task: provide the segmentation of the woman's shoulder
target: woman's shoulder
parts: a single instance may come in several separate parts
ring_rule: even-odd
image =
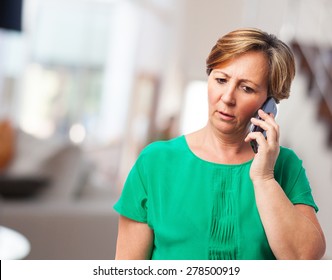
[[[156,141],[152,142],[149,144],[144,148],[143,149],[140,154],[140,157],[153,156],[159,156],[162,154],[171,154],[178,151],[182,148],[184,147],[184,137],[183,135],[168,140],[164,140]]]
[[[279,158],[284,159],[295,159],[299,160],[299,157],[293,149],[287,147],[281,146],[280,145],[280,149]]]
[[[287,167],[294,166],[302,166],[302,160],[296,152],[292,149],[287,147],[281,146],[280,147],[280,151],[276,164],[277,168],[279,166],[289,166]]]

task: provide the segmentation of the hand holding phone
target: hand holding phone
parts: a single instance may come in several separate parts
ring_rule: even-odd
[[[275,99],[271,97],[269,97],[264,103],[260,109],[262,109],[265,113],[269,114],[272,113],[275,117],[277,114],[277,105]],[[264,137],[266,138],[266,134],[265,130],[258,126],[252,124],[250,128],[250,132],[259,132],[263,133]],[[256,140],[251,140],[250,143],[253,150],[256,154],[258,151],[258,144]],[[262,119],[258,116],[258,112],[257,111],[254,117],[258,119]]]

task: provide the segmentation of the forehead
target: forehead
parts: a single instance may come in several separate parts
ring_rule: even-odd
[[[234,76],[240,78],[249,79],[251,78],[257,80],[266,80],[268,76],[269,69],[269,65],[267,55],[263,52],[255,51],[251,51],[246,53],[238,55],[221,63],[215,67],[214,72],[221,72],[230,76]]]

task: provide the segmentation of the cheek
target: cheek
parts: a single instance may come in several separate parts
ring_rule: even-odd
[[[218,102],[220,98],[220,94],[218,94],[218,92],[212,85],[208,85],[208,102],[210,106],[215,104],[218,103]]]
[[[251,117],[253,117],[260,107],[260,103],[255,102],[251,102],[243,105],[241,110],[243,119],[249,121]]]

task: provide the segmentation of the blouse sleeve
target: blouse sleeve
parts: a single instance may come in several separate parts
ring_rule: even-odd
[[[310,206],[314,208],[317,213],[318,208],[314,200],[312,193],[311,187],[305,170],[302,164],[302,160],[291,150],[287,150],[286,155],[281,162],[279,162],[277,170],[279,171],[278,179],[277,179],[284,190],[287,196],[293,204],[305,204]]]
[[[119,200],[118,200],[114,206],[114,209],[120,214],[135,221],[147,223],[147,200],[148,198],[145,184],[144,184],[140,169],[140,163],[139,159],[132,168],[127,178]]]

